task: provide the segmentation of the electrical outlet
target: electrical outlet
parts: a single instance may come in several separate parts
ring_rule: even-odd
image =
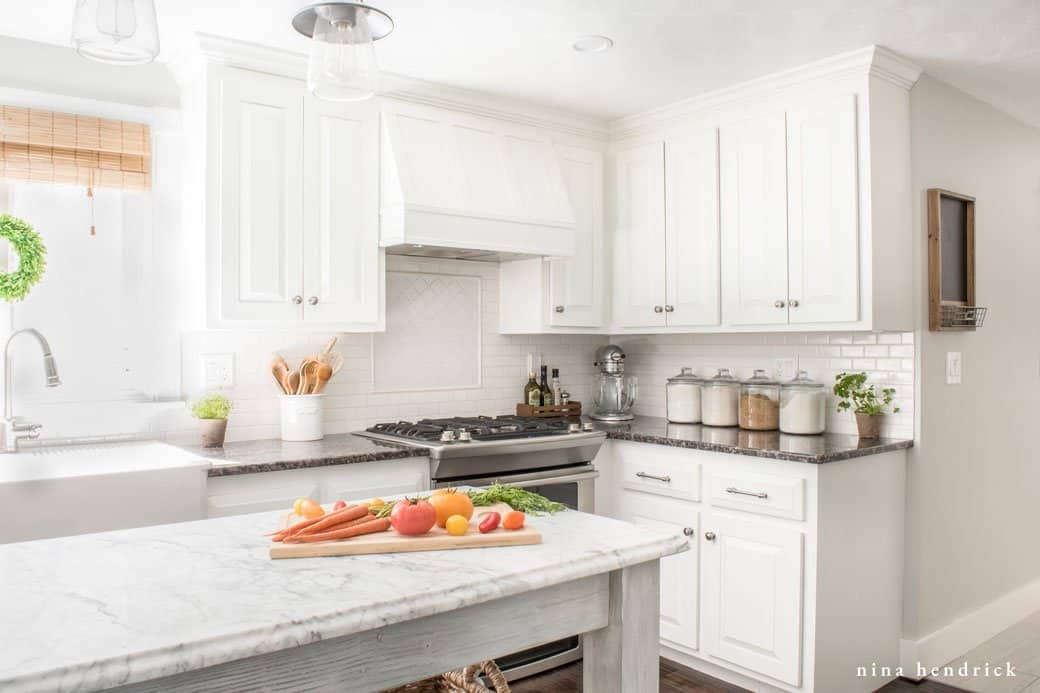
[[[797,359],[793,358],[775,359],[773,378],[780,380],[788,380],[795,377],[797,368]]]
[[[234,386],[234,354],[226,353],[224,354],[206,354],[201,356],[201,364],[202,380],[204,388],[225,388]]]
[[[949,385],[959,385],[962,381],[962,359],[961,352],[946,352],[946,365],[945,382]]]

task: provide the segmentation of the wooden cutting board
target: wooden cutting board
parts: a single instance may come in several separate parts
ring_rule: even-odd
[[[486,534],[480,534],[478,527],[481,513],[494,511],[504,515],[512,509],[504,503],[475,509],[467,534],[460,536],[452,536],[445,530],[435,526],[429,533],[419,536],[402,536],[392,529],[387,531],[341,540],[300,544],[272,542],[270,549],[270,558],[275,559],[360,555],[390,553],[529,545],[542,543],[541,533],[528,525],[518,530],[507,530],[500,528]]]

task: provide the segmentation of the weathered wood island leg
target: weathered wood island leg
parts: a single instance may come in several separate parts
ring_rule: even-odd
[[[609,579],[609,621],[605,628],[587,633],[584,638],[583,689],[589,693],[656,693],[659,689],[659,623],[660,605],[659,574],[660,560],[655,560],[612,572]]]

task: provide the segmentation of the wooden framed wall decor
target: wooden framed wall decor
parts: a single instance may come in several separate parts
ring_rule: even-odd
[[[975,198],[933,187],[927,191],[928,225],[928,247],[929,329],[933,331],[956,330],[974,330],[983,324],[988,309],[975,305],[976,284],[975,269]]]

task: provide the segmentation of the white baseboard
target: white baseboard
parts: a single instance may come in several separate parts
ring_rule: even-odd
[[[900,657],[904,675],[910,678],[921,678],[915,675],[919,664],[926,669],[941,666],[966,653],[1032,613],[1040,609],[1040,579],[1012,591],[973,611],[962,615],[949,624],[917,640],[902,639],[900,645]]]

